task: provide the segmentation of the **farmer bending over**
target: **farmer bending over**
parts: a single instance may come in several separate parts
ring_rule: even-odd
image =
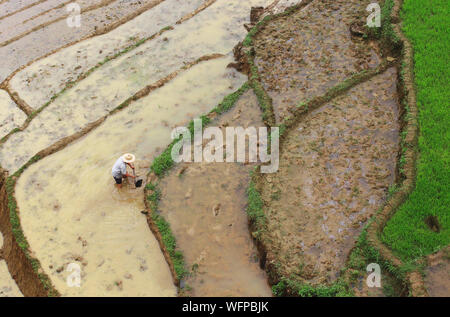
[[[112,169],[112,175],[115,181],[118,188],[122,188],[122,179],[125,178],[130,177],[134,178],[136,177],[132,175],[127,173],[127,165],[134,170],[135,168],[132,164],[135,160],[135,156],[132,154],[125,154],[119,158],[114,165]]]

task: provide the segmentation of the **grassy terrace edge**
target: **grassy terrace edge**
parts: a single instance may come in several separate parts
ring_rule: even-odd
[[[175,165],[171,155],[172,147],[181,139],[179,138],[172,141],[170,145],[158,156],[154,159],[149,172],[144,192],[145,205],[148,213],[147,218],[150,228],[155,235],[158,241],[171,270],[175,285],[181,287],[181,282],[189,273],[182,252],[177,249],[176,239],[167,220],[159,213],[158,209],[161,196],[161,191],[159,185],[160,182]],[[246,82],[236,91],[228,95],[213,109],[207,114],[200,117],[202,121],[202,128],[208,125],[212,119],[232,109],[240,97],[251,88],[249,82]],[[192,136],[194,132],[194,122],[190,121],[188,128]]]
[[[34,272],[41,282],[49,297],[57,297],[61,295],[55,288],[47,274],[43,271],[39,260],[34,257],[31,253],[29,244],[24,235],[20,222],[19,211],[14,194],[16,181],[25,170],[27,168],[32,164],[40,160],[40,156],[36,155],[27,162],[27,163],[11,176],[6,178],[6,182],[7,206],[8,208],[12,232],[16,242],[22,250],[25,256],[30,263]]]

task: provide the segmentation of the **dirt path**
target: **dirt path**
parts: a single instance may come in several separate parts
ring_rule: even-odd
[[[332,282],[338,277],[340,270],[345,264],[348,254],[367,219],[382,205],[386,198],[388,188],[395,180],[395,166],[399,143],[399,113],[396,96],[396,71],[392,68],[384,73],[352,89],[346,94],[335,99],[309,114],[290,131],[284,143],[280,159],[280,168],[278,174],[264,176],[262,196],[267,206],[265,212],[268,219],[267,237],[268,261],[276,262],[284,276],[294,276],[300,280],[315,284]]]
[[[149,163],[170,141],[170,131],[175,124],[186,124],[189,119],[208,111],[216,105],[223,97],[239,87],[246,78],[225,67],[233,60],[227,57],[202,63],[181,74],[166,85],[131,105],[127,109],[112,116],[99,127],[79,141],[33,165],[24,172],[17,184],[16,191],[23,229],[35,255],[41,261],[43,268],[62,295],[79,296],[168,296],[176,293],[168,267],[157,243],[140,211],[144,209],[142,193],[131,188],[118,192],[113,185],[110,170],[116,159],[125,152],[134,152],[140,160],[145,160],[140,166],[148,168]],[[68,274],[65,270],[69,262],[78,262],[82,267],[82,288],[67,288],[66,279]],[[139,170],[143,176],[147,169]]]
[[[192,296],[271,296],[271,291],[264,273],[259,267],[258,253],[249,234],[245,209],[247,202],[246,190],[248,186],[251,166],[231,163],[204,163],[200,164],[181,164],[161,181],[162,197],[160,208],[161,213],[170,224],[187,263],[188,269],[193,269],[192,276],[185,281],[192,288]],[[225,134],[225,126],[260,127],[264,126],[256,97],[251,90],[241,97],[232,110],[212,122],[210,126],[222,127]],[[180,170],[188,169],[179,177]]]

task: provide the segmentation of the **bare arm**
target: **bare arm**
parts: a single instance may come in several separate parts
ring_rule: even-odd
[[[131,174],[127,173],[123,176],[126,177],[136,178],[137,177]],[[130,163],[126,163],[128,166],[134,170],[136,168]]]

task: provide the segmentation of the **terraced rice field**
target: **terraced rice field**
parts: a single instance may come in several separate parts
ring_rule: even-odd
[[[79,1],[81,27],[70,27],[66,0],[0,0],[0,236],[0,296],[244,296],[448,296],[448,216],[445,166],[448,152],[445,146],[436,146],[435,135],[444,134],[445,119],[429,119],[428,104],[446,119],[444,88],[449,69],[423,70],[432,60],[447,65],[437,51],[446,49],[436,44],[430,60],[423,59],[423,37],[417,34],[432,29],[436,16],[415,33],[414,17],[444,14],[445,2],[419,9],[417,0],[406,0],[400,16],[401,0],[380,1],[382,26],[377,29],[364,28],[369,0],[111,0]],[[171,137],[174,127],[190,127],[192,134],[194,118],[224,134],[231,127],[279,127],[279,168],[273,173],[261,173],[264,162],[247,158],[240,162],[174,162],[170,154],[176,141]],[[114,162],[125,153],[136,154],[136,172],[145,183],[139,189],[128,179],[119,189],[110,174]],[[381,268],[382,287],[370,288],[366,283],[368,264],[377,263]],[[419,207],[417,200],[430,178],[435,189]],[[428,162],[438,164],[444,172],[437,174]],[[439,73],[436,86],[426,80]],[[415,162],[420,151],[416,188]],[[443,159],[433,162],[433,150]],[[437,32],[446,40],[441,24]],[[430,120],[440,122],[431,129]],[[405,217],[415,220],[405,225]],[[413,74],[417,84],[417,103]]]

